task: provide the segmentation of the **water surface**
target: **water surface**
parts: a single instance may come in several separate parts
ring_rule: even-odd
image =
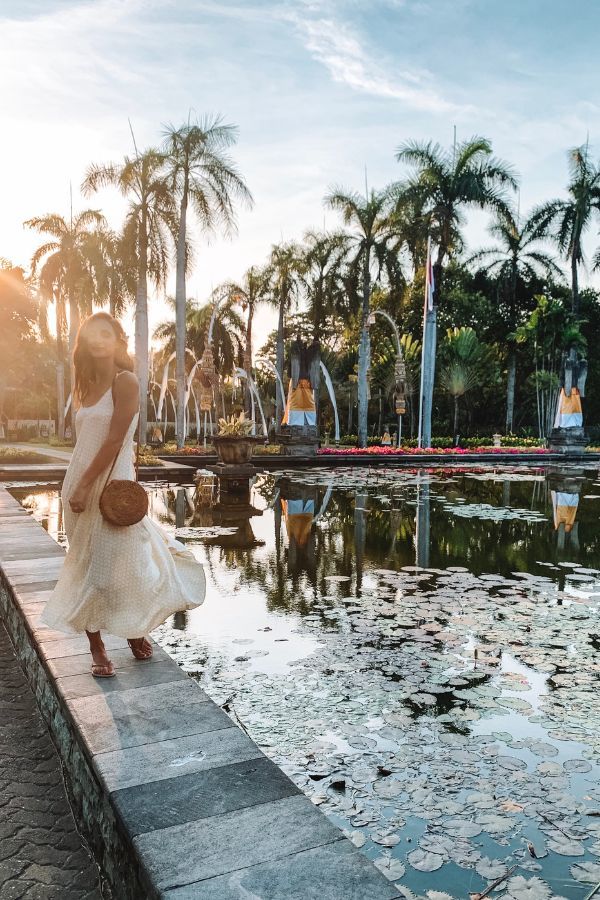
[[[408,896],[465,898],[511,871],[492,895],[516,899],[583,898],[600,880],[599,700],[600,482],[596,468],[457,467],[434,470],[380,468],[314,469],[257,477],[246,507],[220,495],[212,475],[201,475],[196,485],[152,488],[150,515],[184,540],[206,567],[207,599],[200,609],[173,617],[153,635],[246,728],[252,736]],[[19,487],[12,490],[59,541],[64,541],[59,494],[46,487]]]

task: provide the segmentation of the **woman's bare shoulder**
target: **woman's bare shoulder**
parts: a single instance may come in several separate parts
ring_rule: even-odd
[[[114,392],[116,396],[130,396],[137,395],[139,388],[139,384],[138,379],[134,372],[126,370],[122,370],[116,375],[113,387]]]

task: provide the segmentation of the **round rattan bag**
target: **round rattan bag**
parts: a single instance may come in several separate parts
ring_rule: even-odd
[[[114,479],[107,484],[103,490],[99,502],[100,511],[105,520],[116,526],[128,526],[138,523],[148,512],[148,497],[146,491],[137,481]]]
[[[104,519],[115,526],[127,526],[135,524],[142,520],[148,510],[148,495],[138,481],[139,472],[140,438],[140,426],[138,422],[138,429],[135,468],[135,481],[122,479],[110,479],[118,454],[113,461],[99,499],[99,508]]]

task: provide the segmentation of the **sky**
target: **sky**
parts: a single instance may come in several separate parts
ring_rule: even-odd
[[[523,214],[543,200],[563,195],[567,174],[567,149],[586,142],[600,156],[600,56],[597,51],[600,17],[599,0],[273,0],[0,0],[0,256],[24,267],[42,238],[22,226],[25,219],[51,212],[69,216],[71,185],[74,210],[100,207],[115,228],[121,224],[125,203],[111,188],[85,199],[79,189],[88,164],[118,161],[133,151],[129,120],[139,148],[161,144],[165,125],[183,123],[191,115],[219,114],[239,131],[232,155],[254,197],[254,209],[240,212],[236,237],[209,241],[191,224],[197,262],[188,282],[188,294],[205,302],[213,286],[240,277],[250,265],[264,263],[274,242],[301,238],[306,228],[336,227],[337,217],[323,206],[323,197],[333,185],[360,191],[380,187],[407,174],[394,155],[404,140],[432,140],[451,146],[455,126],[459,142],[477,134],[491,139],[495,154],[511,163],[520,177],[520,209]],[[466,232],[470,248],[488,242],[484,214],[470,214]],[[163,298],[157,296],[151,306],[151,327],[166,316]],[[271,320],[263,313],[262,324],[267,329]]]

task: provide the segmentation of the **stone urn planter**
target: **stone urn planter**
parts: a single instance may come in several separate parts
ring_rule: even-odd
[[[265,443],[264,437],[250,436],[216,435],[211,439],[214,445],[220,462],[225,465],[232,466],[240,466],[247,465],[252,458],[253,448],[255,444]]]

